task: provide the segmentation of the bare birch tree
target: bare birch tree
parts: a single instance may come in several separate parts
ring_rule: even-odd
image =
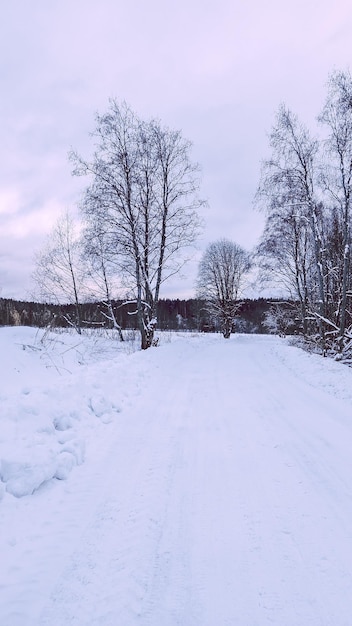
[[[326,276],[326,252],[322,224],[321,207],[315,194],[316,168],[316,159],[319,143],[311,138],[308,131],[283,104],[278,111],[276,123],[270,134],[270,143],[273,155],[263,164],[260,184],[256,196],[256,202],[266,210],[268,218],[263,241],[262,252],[277,258],[280,263],[283,256],[292,269],[292,277],[296,285],[296,295],[301,302],[302,320],[304,327],[308,311],[316,317],[323,351],[325,350],[326,294],[324,281]],[[276,239],[276,245],[270,248],[268,244],[269,226]],[[283,242],[281,236],[284,229],[286,237]],[[307,282],[309,268],[309,285]]]
[[[60,216],[51,232],[43,249],[35,256],[35,269],[33,276],[41,299],[50,302],[56,302],[60,304],[74,303],[75,311],[74,319],[67,317],[67,322],[75,328],[80,335],[81,331],[80,300],[84,281],[84,274],[81,261],[81,245],[79,235],[71,215],[66,211]]]
[[[343,349],[347,310],[347,298],[352,296],[351,287],[351,209],[352,187],[352,78],[349,72],[336,71],[330,76],[326,101],[319,119],[328,129],[329,135],[325,143],[325,152],[326,158],[322,172],[321,178],[324,190],[328,192],[333,203],[337,210],[335,214],[339,222],[338,229],[341,233],[340,252],[337,264],[330,269],[338,276],[338,293],[334,293],[339,331],[339,350]]]
[[[238,294],[244,278],[250,267],[249,256],[242,248],[235,243],[224,239],[209,244],[199,264],[197,287],[198,296],[206,301],[208,313],[220,322],[224,338],[230,337],[236,312],[238,308]]]
[[[199,167],[190,161],[190,143],[183,138],[180,132],[163,128],[156,120],[148,121],[140,120],[126,104],[120,105],[112,99],[108,113],[97,116],[94,136],[96,143],[95,152],[91,160],[87,160],[75,153],[71,154],[75,175],[89,175],[90,181],[82,206],[83,216],[103,232],[109,254],[114,256],[121,277],[136,303],[136,313],[141,336],[141,346],[144,350],[152,345],[156,322],[156,309],[162,283],[178,271],[184,262],[186,248],[193,243],[198,233],[200,224],[198,209],[204,204],[197,196],[199,184]]]

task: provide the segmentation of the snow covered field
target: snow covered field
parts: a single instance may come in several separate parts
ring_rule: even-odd
[[[26,328],[0,328],[2,359],[0,387],[1,410],[0,451],[0,626],[266,626],[352,626],[352,586],[352,370],[340,364],[301,352],[276,337],[240,335],[226,341],[220,336],[166,336],[159,347],[135,353],[131,341],[124,348],[102,337],[50,334],[41,342],[44,332]]]

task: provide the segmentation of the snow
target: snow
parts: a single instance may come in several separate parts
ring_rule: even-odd
[[[132,340],[123,345],[100,334],[47,333],[30,328],[1,328],[2,362],[0,386],[1,410],[0,449],[0,624],[5,626],[137,626],[266,626],[351,626],[352,544],[351,430],[352,370],[337,362],[304,352],[273,336],[237,335],[226,341],[219,335],[162,335],[158,347],[138,353]]]

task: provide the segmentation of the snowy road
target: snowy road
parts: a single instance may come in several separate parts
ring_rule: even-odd
[[[336,397],[333,386],[327,394],[316,372],[324,363],[270,337],[238,336],[227,342],[217,337],[182,340],[131,357],[130,392],[121,412],[108,424],[100,424],[95,437],[91,437],[86,462],[71,473],[67,481],[52,481],[31,496],[18,499],[5,495],[0,529],[10,526],[0,590],[0,624],[6,626],[249,626],[352,626],[352,468],[351,455],[352,411],[350,400]],[[25,516],[27,530],[16,536],[16,516]],[[338,376],[340,366],[332,362],[330,379]],[[120,385],[117,379],[109,381],[112,387]]]

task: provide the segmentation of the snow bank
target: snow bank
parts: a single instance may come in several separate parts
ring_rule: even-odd
[[[6,492],[17,498],[33,494],[41,485],[55,478],[61,480],[67,479],[73,468],[82,464],[85,458],[86,440],[97,419],[103,424],[109,424],[122,409],[123,399],[123,381],[126,377],[124,366],[127,356],[121,352],[121,346],[107,336],[87,333],[81,337],[71,332],[55,333],[20,327],[0,329],[3,351],[6,356],[6,365],[3,369],[0,385],[1,413],[0,446],[0,499]],[[124,349],[133,351],[129,343]],[[116,379],[116,385],[111,385],[111,379]]]

